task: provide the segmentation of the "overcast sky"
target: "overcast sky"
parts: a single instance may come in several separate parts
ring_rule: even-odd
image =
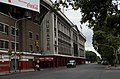
[[[83,34],[86,38],[85,49],[86,50],[95,52],[97,55],[100,55],[98,54],[97,53],[94,49],[92,43],[92,39],[93,31],[84,24],[82,24],[82,29],[80,28],[81,22],[80,24],[81,19],[81,15],[80,10],[74,11],[76,10],[71,9],[71,7],[70,7],[66,9],[65,7],[63,13],[68,17],[66,18],[70,19],[70,21],[74,24],[78,26],[78,28]],[[53,0],[53,1],[54,1],[55,0]],[[62,8],[62,10],[63,10],[63,9]]]
[[[81,22],[80,24],[81,19],[81,15],[80,10],[75,11],[71,9],[64,9],[64,12],[65,14],[73,23],[74,24],[78,26],[78,30],[79,28],[80,30],[84,35],[86,37],[85,50],[92,51],[97,53],[94,49],[92,43],[92,37],[93,33],[92,29],[89,28],[85,25],[87,24],[82,24],[82,29],[80,28]]]
[[[92,37],[93,33],[92,29],[89,28],[85,25],[87,24],[83,24],[81,25],[80,20],[81,22],[81,15],[80,10],[74,11],[76,10],[68,9],[64,9],[64,14],[72,21],[70,22],[74,22],[72,23],[78,26],[78,30],[79,28],[80,30],[84,35],[86,37],[85,50],[92,51],[96,53],[98,55],[99,55],[94,49],[92,43]],[[82,29],[80,28],[80,24],[82,27]]]

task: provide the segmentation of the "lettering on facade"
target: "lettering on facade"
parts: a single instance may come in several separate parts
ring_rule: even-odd
[[[41,61],[53,61],[53,57],[42,57],[38,59]]]
[[[0,0],[0,2],[8,4],[17,6],[28,9],[35,11],[40,12],[40,0]]]
[[[13,2],[11,1],[13,0],[8,0],[9,3]]]
[[[21,0],[18,0],[18,1],[27,5],[27,7],[32,8],[38,10],[38,5],[36,4],[32,4],[32,3]]]
[[[46,39],[47,43],[47,49],[49,52],[50,48],[50,29],[49,24],[49,20],[46,20],[46,37],[47,41]]]

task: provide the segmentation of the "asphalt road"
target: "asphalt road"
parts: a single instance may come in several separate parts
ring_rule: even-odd
[[[65,68],[67,67],[53,68],[45,69],[41,71],[30,72],[18,73],[12,74],[10,75],[0,76],[0,79],[120,79],[120,70],[106,69],[106,66],[94,64],[88,64],[86,65],[80,65],[75,68]]]

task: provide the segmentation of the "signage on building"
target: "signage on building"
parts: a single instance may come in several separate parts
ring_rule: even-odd
[[[13,5],[24,8],[29,9],[35,11],[40,12],[40,0],[0,0],[0,2],[8,4]]]
[[[53,57],[42,57],[38,59],[41,61],[53,61]]]
[[[47,41],[46,39],[47,43],[46,41],[47,45],[47,49],[49,52],[50,48],[50,29],[49,24],[49,20],[46,20],[46,37]]]

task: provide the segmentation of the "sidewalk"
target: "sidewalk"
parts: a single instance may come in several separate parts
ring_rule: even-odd
[[[110,70],[111,69],[116,70],[120,70],[120,65],[116,66],[117,67],[113,66],[107,66],[106,69]]]
[[[33,69],[28,69],[24,70],[17,70],[16,72],[13,70],[9,71],[11,72],[7,71],[4,71],[0,72],[0,76],[13,74],[16,73],[27,72],[31,72],[35,70]]]

